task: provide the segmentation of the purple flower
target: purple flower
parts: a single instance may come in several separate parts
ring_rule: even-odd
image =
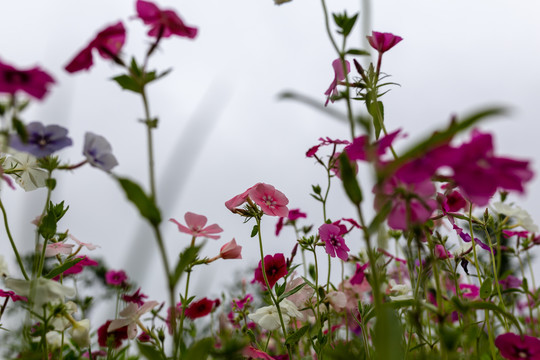
[[[327,253],[332,257],[338,257],[344,261],[348,260],[348,252],[350,249],[346,246],[344,238],[341,235],[341,230],[339,226],[332,224],[323,224],[319,229],[319,234],[322,241],[326,244],[325,248]]]
[[[83,149],[83,154],[87,159],[89,163],[93,166],[101,169],[108,172],[114,167],[118,165],[118,161],[112,153],[112,149],[110,143],[103,137],[90,132],[85,133],[85,141]]]
[[[45,157],[65,147],[72,145],[72,140],[67,136],[68,130],[58,125],[51,125],[45,126],[41,123],[37,122],[32,122],[25,127],[28,134],[28,138],[26,143],[17,135],[12,136],[10,140],[10,146],[16,150],[29,153],[39,158]]]
[[[531,336],[523,335],[523,337],[513,333],[506,333],[498,336],[495,340],[495,344],[500,351],[500,355],[506,359],[513,360],[519,360],[523,359],[534,360],[540,360],[540,339]]]

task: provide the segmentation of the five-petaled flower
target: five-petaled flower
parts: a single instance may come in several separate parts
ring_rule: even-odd
[[[168,37],[172,35],[175,35],[192,39],[196,37],[198,30],[197,28],[185,25],[178,15],[172,10],[161,10],[154,4],[148,1],[138,0],[136,4],[136,8],[138,16],[146,25],[150,25],[150,29],[148,33],[149,36],[160,38],[161,37]]]
[[[264,264],[266,277],[268,281],[270,288],[273,288],[276,282],[283,277],[288,274],[286,262],[284,255],[282,253],[278,253],[274,255],[266,255],[264,258]],[[262,263],[260,260],[258,266],[255,272],[255,274],[253,282],[259,282],[264,289],[266,286],[262,270]]]
[[[141,288],[138,288],[132,295],[124,294],[122,295],[122,299],[127,303],[133,303],[139,305],[137,306],[141,306],[145,303],[143,299],[148,298],[148,296],[142,293],[140,293]]]
[[[127,280],[128,278],[126,274],[123,270],[115,271],[117,270],[110,270],[106,272],[105,277],[106,283],[113,286],[125,287],[127,284]]]
[[[220,303],[219,299],[214,300],[210,300],[206,297],[198,301],[189,304],[185,311],[185,316],[193,320],[194,319],[206,316],[216,308]]]
[[[109,26],[97,34],[95,38],[71,60],[69,64],[65,66],[65,70],[71,73],[89,69],[93,64],[93,57],[92,53],[93,49],[97,49],[102,58],[106,59],[117,58],[125,42],[126,35],[124,26],[122,22],[115,23],[117,24]]]
[[[213,235],[215,234],[223,232],[223,231],[217,224],[213,224],[206,227],[207,219],[205,216],[196,214],[191,212],[187,212],[184,216],[185,221],[187,226],[181,224],[176,220],[172,218],[168,220],[177,225],[180,232],[186,233],[191,235],[196,238],[197,237],[204,237],[214,239],[218,239],[221,237],[218,235]]]
[[[520,336],[513,333],[505,333],[498,336],[495,340],[495,344],[500,351],[500,355],[509,360],[521,360],[525,359],[532,360],[540,360],[540,339],[526,335]]]
[[[55,83],[54,79],[44,71],[37,67],[27,70],[20,70],[10,65],[4,63],[0,61],[0,93],[6,93],[14,96],[18,91],[22,91],[39,100],[43,99],[47,93],[50,85]]]
[[[128,338],[128,327],[124,326],[116,329],[112,331],[108,331],[109,326],[113,320],[109,320],[99,328],[97,332],[98,336],[98,344],[102,347],[110,347],[115,349],[121,346],[123,341]]]
[[[331,83],[328,89],[324,93],[327,97],[325,104],[326,107],[329,101],[334,102],[333,98],[338,95],[337,86],[339,82],[344,80],[346,76],[343,70],[343,65],[340,58],[333,60],[332,65],[334,72],[334,78]],[[350,63],[345,60],[345,64],[347,71],[347,75],[350,71]]]
[[[38,158],[44,157],[50,155],[54,152],[68,146],[72,145],[72,140],[67,135],[68,131],[67,129],[57,125],[49,125],[45,126],[39,122],[33,122],[26,125],[26,130],[28,137],[26,142],[23,141],[18,134],[11,136],[9,145],[14,149],[32,154]]]
[[[389,50],[393,47],[398,43],[403,40],[400,36],[393,35],[392,33],[384,33],[372,31],[372,35],[367,37],[369,44],[376,50],[381,54]]]
[[[112,148],[109,142],[102,136],[89,132],[85,133],[85,138],[83,150],[83,154],[87,159],[88,162],[93,166],[101,169],[108,172],[114,167],[119,164],[116,158],[112,153]]]
[[[325,244],[325,249],[327,253],[332,257],[338,257],[344,261],[348,260],[348,252],[350,249],[346,246],[344,238],[341,235],[341,230],[339,226],[332,224],[324,224],[319,227],[319,234],[320,238]]]
[[[118,314],[123,318],[114,320],[110,323],[107,329],[108,332],[112,332],[123,327],[127,326],[127,332],[129,339],[134,339],[137,335],[137,324],[145,331],[146,329],[141,322],[140,317],[144,314],[150,311],[159,304],[157,301],[148,301],[150,302],[145,302],[142,306],[138,307],[137,304],[131,303],[123,310]]]
[[[271,185],[263,183],[258,183],[251,187],[241,194],[238,195],[229,200],[225,203],[226,207],[233,212],[238,212],[238,207],[247,201],[251,201],[258,205],[263,213],[270,216],[275,216],[284,217],[288,216],[289,210],[286,206],[289,202],[286,196],[281,192]]]

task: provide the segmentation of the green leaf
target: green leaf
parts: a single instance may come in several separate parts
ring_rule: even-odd
[[[135,58],[133,56],[132,58],[130,68],[131,71],[135,77],[140,78],[142,74],[141,70],[136,62]]]
[[[376,322],[374,328],[373,341],[375,348],[374,354],[376,359],[385,360],[400,360],[404,359],[403,339],[403,331],[400,320],[395,310],[385,304],[379,309]]]
[[[69,260],[62,264],[54,268],[48,273],[44,276],[45,278],[50,279],[51,279],[63,273],[63,272],[77,264],[79,262],[83,260],[82,258],[75,258],[70,260]]]
[[[368,227],[368,233],[371,234],[377,233],[380,225],[386,218],[390,212],[392,208],[392,201],[387,201],[383,206],[377,213]]]
[[[362,192],[357,181],[356,174],[346,153],[342,152],[339,157],[340,171],[342,182],[346,193],[351,201],[357,206],[361,203],[363,199]]]
[[[122,178],[118,177],[117,179],[124,191],[129,201],[131,201],[137,208],[142,216],[148,220],[152,224],[157,226],[162,220],[161,215],[159,210],[156,206],[154,202],[143,190],[138,184],[126,178]]]
[[[374,126],[376,139],[379,139],[380,134],[382,129],[382,125],[381,122],[384,123],[384,107],[382,102],[378,101],[376,102],[371,102],[368,107],[368,111],[373,118],[373,124]]]
[[[480,298],[483,300],[485,300],[491,296],[492,290],[492,285],[493,281],[491,277],[489,277],[485,279],[480,288]]]
[[[207,357],[214,345],[214,340],[211,338],[204,338],[195,343],[189,348],[187,349],[182,358],[184,360],[196,360],[207,359]]]
[[[259,230],[259,229],[258,225],[254,225],[250,236],[253,238],[254,237],[258,234]]]
[[[303,283],[297,286],[293,289],[280,295],[278,298],[278,303],[282,301],[284,299],[296,293],[302,289],[305,285],[308,285],[305,283]]]
[[[172,276],[172,283],[176,285],[185,271],[186,268],[196,260],[201,246],[191,246],[185,250],[180,254],[179,259],[174,272]]]
[[[142,93],[142,88],[140,84],[134,79],[128,75],[124,74],[125,75],[120,75],[113,78],[111,79],[113,80],[118,83],[118,84],[122,89],[132,91],[138,93]]]
[[[27,143],[28,141],[28,132],[27,134],[26,128],[24,124],[21,120],[16,117],[12,117],[12,124],[17,134],[23,143]]]
[[[360,49],[350,49],[348,50],[347,50],[346,54],[352,55],[363,56],[370,56],[370,54],[368,51]]]
[[[292,345],[298,343],[299,340],[307,333],[311,326],[312,325],[305,325],[298,330],[291,334],[287,336],[287,338],[285,342],[286,345]]]
[[[161,353],[156,349],[153,346],[139,342],[137,342],[140,353],[146,358],[150,360],[158,359],[164,359]]]
[[[56,233],[57,225],[57,221],[53,213],[48,212],[46,215],[41,218],[40,223],[38,230],[39,234],[45,239],[49,239],[53,238]]]

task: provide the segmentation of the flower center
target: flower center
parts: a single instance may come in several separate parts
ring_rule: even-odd
[[[30,79],[28,75],[28,74],[25,73],[20,71],[13,70],[9,70],[4,72],[4,78],[7,83],[12,84],[23,84],[28,83]]]
[[[271,207],[269,208],[274,208],[277,203],[273,198],[267,195],[264,195],[262,199],[266,206]]]
[[[338,239],[337,239],[335,235],[332,235],[329,240],[330,240],[331,245],[334,247],[340,247],[340,243]]]

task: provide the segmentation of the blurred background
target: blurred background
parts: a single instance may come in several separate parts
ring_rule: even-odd
[[[214,257],[224,243],[234,238],[243,248],[243,260],[220,261],[195,269],[190,293],[213,297],[244,278],[248,283],[259,260],[257,239],[249,237],[253,225],[226,210],[224,202],[258,182],[272,184],[290,199],[289,208],[299,208],[309,215],[298,224],[320,226],[323,220],[321,206],[309,196],[312,184],[326,185],[324,170],[304,155],[308,148],[318,143],[318,137],[349,139],[348,125],[299,102],[278,99],[281,92],[292,91],[311,97],[323,105],[325,92],[333,78],[331,62],[337,57],[327,37],[321,5],[318,1],[296,0],[277,7],[271,0],[205,1],[160,0],[157,6],[174,9],[188,25],[199,27],[196,40],[174,37],[164,40],[148,67],[160,70],[175,69],[169,76],[149,86],[150,111],[160,122],[155,134],[158,195],[164,219],[174,218],[183,223],[186,211],[206,215],[210,224],[217,223],[224,229],[220,240],[208,240],[202,254]],[[349,44],[354,47],[365,47],[365,29],[393,33],[405,39],[385,55],[382,68],[399,86],[383,97],[387,129],[403,128],[409,136],[397,144],[398,150],[436,129],[446,126],[452,114],[464,115],[492,105],[508,106],[510,115],[482,123],[481,128],[495,134],[496,154],[531,160],[534,170],[538,170],[540,67],[540,3],[533,0],[480,0],[472,2],[464,0],[378,0],[369,4],[347,0],[329,0],[330,13],[347,9],[349,15],[363,8],[363,17],[370,20],[357,26]],[[38,65],[52,74],[57,83],[43,102],[33,102],[23,116],[25,122],[35,121],[67,127],[75,145],[58,153],[65,162],[81,162],[84,134],[87,130],[107,137],[120,164],[113,172],[132,178],[148,189],[145,127],[137,121],[143,117],[142,101],[136,94],[121,90],[110,78],[121,73],[121,68],[96,56],[91,71],[70,75],[62,69],[102,28],[122,20],[127,28],[127,40],[123,51],[124,59],[133,56],[140,60],[148,46],[147,28],[135,16],[135,1],[108,1],[29,0],[3,3],[0,15],[0,60],[22,69]],[[53,194],[53,202],[64,200],[71,207],[60,226],[81,240],[102,246],[88,256],[104,258],[111,269],[123,269],[153,300],[166,300],[163,270],[150,229],[127,200],[115,181],[100,170],[88,166],[58,176],[58,189]],[[24,252],[31,250],[34,239],[32,221],[41,211],[46,194],[45,188],[26,193],[20,188],[14,191],[4,186],[1,196],[5,202],[13,235]],[[287,257],[295,243],[294,233],[287,227],[278,238],[274,234],[276,218],[264,217],[263,228],[265,253],[283,252]],[[540,224],[540,184],[537,176],[528,184],[526,196],[516,196],[511,199],[531,213],[536,223]],[[191,236],[179,233],[175,224],[166,221],[161,224],[171,262],[189,242]],[[332,188],[328,213],[330,218],[351,217],[351,210],[337,181]],[[0,253],[10,258],[11,250],[3,228],[0,234]],[[362,167],[359,175],[366,193],[370,193],[370,172]],[[362,246],[359,233],[353,233],[347,244],[356,253]],[[344,103],[337,102],[328,107],[344,113]]]

